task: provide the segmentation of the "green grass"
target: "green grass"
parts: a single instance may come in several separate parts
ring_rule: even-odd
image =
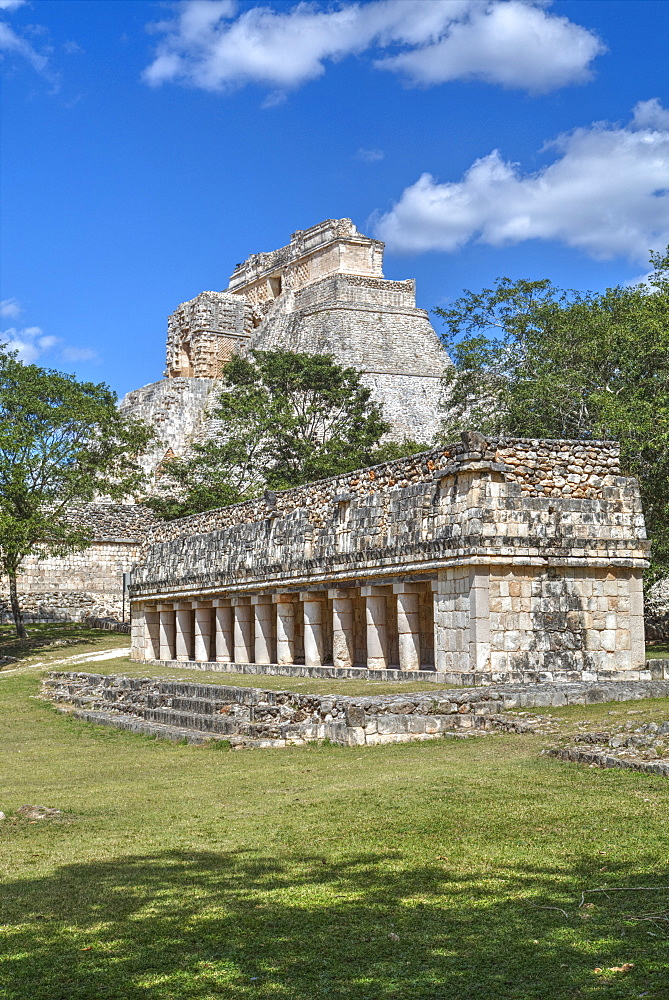
[[[366,748],[313,747],[233,752],[175,745],[83,724],[36,700],[37,670],[0,677],[0,807],[9,817],[0,824],[3,882],[0,894],[0,996],[13,1000],[247,1000],[405,1000],[633,1000],[665,1000],[669,994],[668,922],[631,919],[668,912],[667,832],[668,781],[657,777],[567,764],[538,755],[547,738],[501,736]],[[612,711],[644,710],[643,703],[552,710],[568,727],[586,718],[602,727]],[[62,818],[29,823],[12,815],[24,802],[58,807]],[[651,886],[655,891],[587,894],[587,908],[578,906],[583,891],[606,887]],[[651,703],[654,712],[669,719],[669,700]],[[629,972],[594,972],[628,963],[635,963]]]
[[[26,625],[28,638],[24,640],[17,640],[14,627],[9,625],[0,625],[0,657],[9,656],[17,658],[19,663],[0,664],[0,671],[15,668],[21,664],[30,664],[37,660],[42,662],[104,649],[119,647],[127,648],[130,644],[130,636],[126,634],[94,629],[76,622],[57,622]]]
[[[669,657],[669,644],[665,643],[659,643],[646,646],[646,659],[659,658],[665,658]]]
[[[259,688],[280,691],[290,691],[302,693],[355,695],[425,691],[436,691],[453,685],[436,685],[430,682],[391,682],[360,680],[348,680],[309,678],[255,674],[229,673],[220,671],[209,671],[179,667],[166,667],[134,662],[125,657],[93,664],[90,669],[97,673],[121,673],[137,677],[158,677],[184,679],[196,683],[216,684]],[[71,669],[81,669],[77,665]]]

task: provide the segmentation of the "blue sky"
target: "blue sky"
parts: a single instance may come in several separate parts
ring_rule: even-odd
[[[184,3],[95,0],[0,0],[0,70],[3,74],[2,253],[2,330],[29,360],[110,384],[119,394],[162,377],[167,314],[204,289],[224,289],[235,264],[251,253],[283,246],[292,232],[331,217],[351,217],[361,231],[387,240],[385,272],[389,278],[416,277],[419,305],[431,310],[502,276],[552,279],[559,286],[598,290],[647,273],[647,250],[669,244],[669,116],[668,71],[669,3],[635,0],[534,3],[529,0],[373,0],[361,3],[307,4],[190,0]]]

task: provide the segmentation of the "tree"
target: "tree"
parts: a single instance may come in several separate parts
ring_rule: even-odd
[[[169,460],[161,471],[161,494],[146,502],[163,517],[177,517],[250,498],[265,489],[282,489],[348,471],[392,456],[398,445],[379,446],[379,441],[389,428],[356,369],[338,366],[330,355],[297,354],[286,350],[251,351],[247,357],[235,356],[225,369],[222,381],[223,389],[211,414],[219,431],[206,443],[194,445],[186,457]],[[420,449],[421,445],[410,441],[406,447]]]
[[[434,310],[446,321],[446,341],[455,366],[445,375],[452,405],[443,429],[448,436],[467,427],[477,427],[486,433],[519,436],[619,440],[623,473],[639,479],[646,520],[653,543],[651,579],[669,575],[669,247],[667,254],[650,254],[655,270],[646,282],[632,287],[613,287],[600,294],[559,291],[548,281],[517,281],[499,278],[494,288],[475,293],[468,291],[449,309]]]
[[[24,558],[31,552],[41,558],[50,555],[63,555],[86,547],[92,539],[84,526],[73,521],[70,511],[72,503],[92,501],[100,495],[113,500],[131,496],[142,484],[143,475],[134,458],[145,446],[153,432],[139,422],[123,418],[117,410],[115,394],[105,385],[78,381],[72,376],[19,362],[14,354],[0,350],[0,567],[9,579],[10,599],[17,637],[26,638],[17,590],[17,574]]]

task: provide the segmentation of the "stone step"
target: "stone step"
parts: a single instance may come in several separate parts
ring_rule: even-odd
[[[415,693],[351,697],[333,694],[320,696],[218,685],[201,685],[187,680],[77,674],[73,672],[53,672],[44,682],[44,695],[61,706],[68,705],[80,718],[101,719],[108,725],[118,724],[123,728],[181,739],[194,732],[196,742],[209,738],[228,739],[238,745],[288,746],[323,740],[354,746],[432,739],[445,735],[462,736],[504,731],[522,733],[535,724],[506,714],[508,692],[472,690],[435,692],[435,696]]]
[[[305,727],[287,725],[280,727],[280,736],[270,736],[258,731],[259,727],[245,727],[243,732],[226,734],[195,728],[198,720],[191,718],[189,726],[181,726],[114,711],[79,709],[71,713],[75,718],[96,724],[121,729],[139,735],[151,736],[176,742],[186,741],[194,745],[204,745],[214,742],[228,741],[233,749],[254,748],[279,748],[302,745],[310,740],[327,740],[346,746],[364,745],[362,741],[350,732],[344,723],[327,723]],[[443,733],[423,734],[408,733],[370,734],[365,742],[369,745],[431,739],[443,736],[458,738],[467,737],[471,731],[454,729]]]
[[[73,714],[76,719],[131,732],[138,735],[153,736],[175,742],[187,741],[189,744],[200,745],[216,742],[227,741],[235,748],[248,747],[283,747],[286,741],[278,740],[243,738],[178,726],[165,724],[122,713],[86,710],[77,710]]]
[[[192,712],[178,711],[165,706],[155,708],[148,708],[133,714],[146,720],[178,727],[219,734],[241,734],[248,735],[253,738],[260,735],[269,727],[264,725],[257,726],[246,720],[224,715],[209,714],[205,715]]]

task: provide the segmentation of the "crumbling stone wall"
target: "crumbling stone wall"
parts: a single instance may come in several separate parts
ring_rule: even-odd
[[[552,723],[547,717],[509,714],[521,708],[586,704],[667,696],[669,680],[620,682],[595,685],[579,683],[520,687],[465,688],[390,695],[347,696],[303,694],[246,687],[203,684],[185,680],[167,680],[53,670],[42,682],[42,696],[66,710],[73,710],[78,718],[150,735],[202,743],[214,738],[228,739],[233,747],[284,747],[324,739],[346,746],[365,746],[438,738],[446,734],[463,736],[497,731],[521,733],[545,728]]]
[[[395,491],[427,483],[435,489],[442,478],[452,478],[457,489],[458,477],[474,462],[494,463],[499,469],[485,470],[472,467],[474,471],[502,471],[504,482],[516,484],[521,498],[547,499],[551,497],[608,499],[605,489],[625,489],[626,510],[611,511],[612,527],[643,530],[643,516],[638,503],[638,491],[635,481],[620,477],[619,448],[617,442],[603,441],[594,442],[523,439],[488,440],[477,434],[465,434],[460,441],[369,468],[318,481],[288,490],[266,493],[247,502],[156,525],[151,537],[152,542],[199,534],[238,524],[260,522],[299,511],[314,525],[323,527],[332,515],[332,504],[383,494],[395,496]],[[557,508],[545,503],[527,504],[524,519],[533,521],[535,533],[543,537],[550,522],[560,535]],[[513,526],[519,535],[529,534],[529,529],[519,523]],[[431,530],[426,522],[422,530],[426,540]],[[503,521],[512,515],[501,511],[497,514]],[[580,528],[582,538],[589,533],[584,523]],[[577,475],[577,481],[566,481],[568,476]],[[432,500],[425,507],[432,513]],[[579,469],[578,473],[567,472],[570,468]],[[602,530],[612,530],[607,524]]]

